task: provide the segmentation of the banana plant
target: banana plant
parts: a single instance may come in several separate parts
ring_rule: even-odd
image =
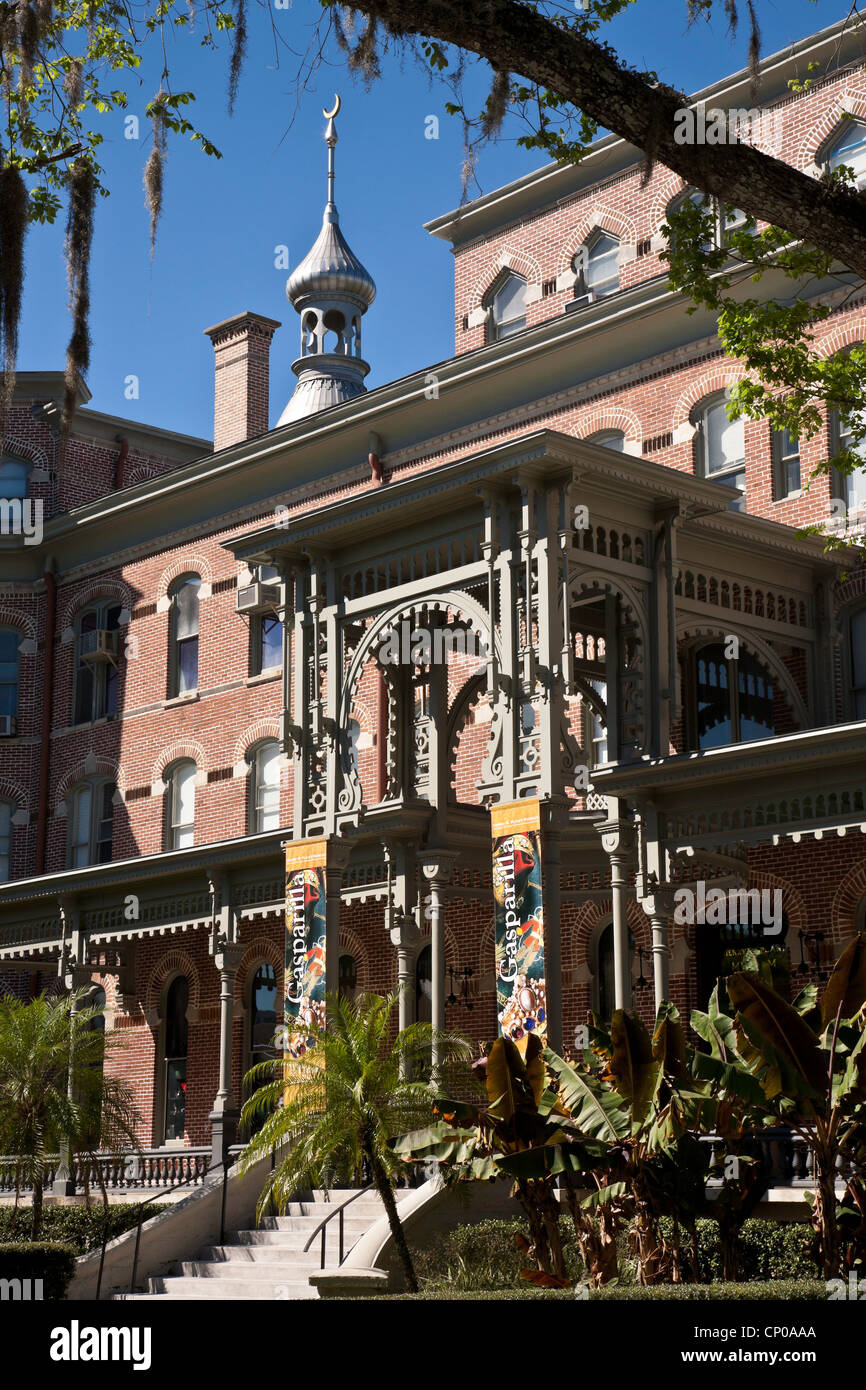
[[[822,994],[789,1004],[755,972],[738,972],[727,979],[727,993],[736,1012],[733,1024],[737,1052],[762,1089],[764,1100],[777,1122],[785,1123],[807,1143],[813,1158],[812,1220],[817,1258],[826,1279],[840,1274],[842,1255],[837,1214],[836,1179],[841,1160],[857,1165],[863,1151],[866,1120],[866,936],[860,934],[843,951]]]

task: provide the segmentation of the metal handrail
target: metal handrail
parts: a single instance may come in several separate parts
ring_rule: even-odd
[[[130,1295],[134,1291],[139,1256],[141,1232],[144,1212],[147,1206],[159,1201],[163,1194],[157,1193],[150,1197],[144,1202],[139,1204],[139,1208],[134,1255],[129,1290]],[[104,1260],[107,1232],[107,1228],[104,1237],[97,1285],[96,1298],[97,1302],[100,1295],[103,1264]],[[176,1192],[189,1185],[200,1185],[204,1180],[197,1174],[192,1176],[183,1183],[176,1185],[171,1191]],[[223,1168],[223,1185],[225,1189],[227,1163],[223,1162],[208,1169],[205,1177],[209,1176],[217,1168]],[[223,1211],[225,1197],[223,1191]]]
[[[352,1196],[335,1208],[320,1222],[311,1235],[303,1248],[303,1254],[308,1251],[316,1238],[321,1232],[320,1269],[325,1269],[327,1225],[334,1217],[338,1217],[339,1237],[339,1264],[342,1265],[344,1257],[344,1213],[346,1208],[372,1188],[375,1184],[369,1183],[352,1194]]]

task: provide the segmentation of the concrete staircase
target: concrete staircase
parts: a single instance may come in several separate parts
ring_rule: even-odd
[[[322,1220],[352,1196],[351,1190],[333,1190],[328,1201],[322,1192],[314,1192],[311,1200],[291,1203],[283,1216],[266,1219],[261,1229],[229,1232],[225,1244],[202,1248],[195,1259],[179,1262],[175,1272],[148,1278],[146,1293],[114,1294],[115,1299],[253,1299],[280,1300],[318,1298],[315,1288],[309,1284],[309,1275],[321,1268],[321,1235],[305,1254],[304,1247]],[[344,1258],[355,1243],[385,1211],[380,1197],[372,1190],[354,1199],[344,1214]],[[335,1214],[327,1226],[325,1269],[339,1268],[339,1217]],[[398,1205],[411,1193],[398,1190],[395,1194]]]

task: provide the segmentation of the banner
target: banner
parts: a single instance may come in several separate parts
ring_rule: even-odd
[[[496,983],[497,987],[497,1016],[501,1035],[510,1038],[524,1053],[532,1032],[546,1042],[547,1020],[544,956],[542,880],[539,802],[535,798],[492,806],[491,827],[493,842],[493,872]]]
[[[294,1057],[303,1056],[314,1041],[308,1032],[313,1025],[325,1026],[326,957],[326,899],[325,870],[327,862],[327,840],[321,837],[287,843],[286,848],[286,945],[285,968],[285,1052]]]

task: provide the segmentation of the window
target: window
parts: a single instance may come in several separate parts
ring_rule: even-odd
[[[0,801],[0,882],[8,882],[11,875],[11,850],[13,805],[8,802]]]
[[[183,1140],[185,1129],[185,1106],[187,1075],[188,1034],[187,1011],[189,999],[189,984],[185,976],[179,975],[171,982],[166,998],[165,1035],[165,1112],[164,1137],[166,1142]]]
[[[799,440],[791,435],[788,429],[773,430],[774,476],[774,492],[775,500],[781,500],[801,490],[801,473]]]
[[[495,341],[509,337],[526,328],[526,299],[527,283],[524,278],[510,272],[498,285],[490,296],[488,306],[488,341]]]
[[[24,499],[27,493],[31,465],[26,462],[10,458],[4,458],[0,463],[0,496],[5,500]]]
[[[107,781],[82,783],[72,791],[70,798],[68,861],[72,869],[111,862],[112,854],[114,799],[116,788],[114,783]]]
[[[600,231],[575,256],[572,265],[578,277],[575,284],[575,294],[579,296],[590,294],[597,299],[617,292],[620,287],[619,265],[620,239],[611,233]]]
[[[16,716],[18,707],[19,655],[20,634],[12,629],[1,629],[0,634],[0,716]]]
[[[866,183],[866,123],[859,121],[850,121],[835,138],[827,149],[824,159],[825,167],[831,171],[843,166],[851,168],[858,189],[862,189]]]
[[[282,638],[283,634],[282,623],[277,613],[270,611],[257,614],[252,618],[251,625],[252,656],[251,665],[251,674],[255,675],[282,667],[283,657]],[[261,565],[256,567],[253,576],[255,582],[279,584],[281,579],[275,566]]]
[[[597,938],[596,1004],[599,1018],[609,1022],[615,1009],[615,982],[613,921],[604,926]],[[635,957],[635,940],[631,928],[629,928],[629,942],[630,962]],[[632,979],[632,994],[627,1007],[634,1008],[635,1002],[634,983]]]
[[[744,510],[746,480],[744,430],[743,420],[729,420],[727,412],[727,397],[722,395],[706,403],[700,408],[695,421],[697,427],[696,442],[698,470],[702,476],[734,488],[738,495],[730,506],[736,510]]]
[[[258,965],[251,987],[249,1018],[249,1057],[251,1066],[272,1059],[275,1055],[274,1037],[276,1028],[276,1013],[277,999],[276,976],[274,966],[266,961]]]
[[[171,650],[169,656],[169,690],[170,698],[195,690],[198,684],[199,626],[199,590],[202,582],[199,576],[193,574],[183,576],[173,584],[170,591],[171,605],[170,627],[171,637]]]
[[[281,749],[276,739],[258,745],[252,755],[252,818],[251,833],[259,833],[279,828],[280,823]]]
[[[121,606],[111,602],[94,606],[78,616],[75,623],[75,674],[73,723],[78,724],[92,721],[117,713],[118,689],[118,673],[117,647],[113,654],[110,645],[119,643],[119,638],[108,639],[107,643],[96,635],[102,632],[118,633]]]
[[[695,651],[692,688],[694,692],[693,713],[694,727],[693,746],[703,749],[723,746],[732,743],[769,737],[774,734],[774,690],[771,678],[757,658],[747,651],[741,651],[739,658],[727,658],[722,643],[710,643]]]
[[[608,762],[608,745],[606,719],[604,713],[600,713],[587,701],[585,706],[586,718],[586,736],[585,745],[589,751],[591,769]],[[607,699],[607,683],[600,680],[591,680],[589,684],[605,707]]]
[[[416,1010],[415,1017],[417,1022],[432,1023],[432,949],[430,945],[425,945],[417,956],[415,975],[416,988],[415,992]]]
[[[189,759],[176,764],[171,770],[168,780],[167,801],[167,848],[175,850],[192,846],[194,841],[195,783],[197,772],[196,764]]]
[[[675,212],[681,209],[685,203],[690,202],[703,212],[709,210],[712,217],[712,226],[710,234],[702,243],[702,249],[707,250],[728,244],[733,234],[737,231],[754,228],[755,224],[753,219],[740,209],[730,208],[709,197],[699,190],[692,189],[681,195],[671,206],[668,212]]]
[[[591,442],[605,448],[618,452],[625,452],[625,436],[623,432],[614,430],[603,431],[588,437],[587,442]]]
[[[359,722],[355,719],[349,719],[346,732],[349,744],[349,754],[350,762],[353,772],[357,775],[359,768],[359,744],[362,730]]]
[[[852,692],[855,716],[858,719],[866,719],[866,608],[862,608],[852,616],[850,623],[850,643],[852,682]]]
[[[357,967],[355,957],[347,953],[339,956],[338,973],[338,991],[339,997],[349,1003],[354,1001],[357,984]]]
[[[866,509],[866,465],[846,474],[835,472],[835,485],[837,493],[844,502],[848,512],[855,515]],[[850,451],[861,458],[866,450],[866,441],[854,441],[852,430],[852,423],[843,419],[838,411],[834,411],[831,417],[831,439],[834,452]]]

